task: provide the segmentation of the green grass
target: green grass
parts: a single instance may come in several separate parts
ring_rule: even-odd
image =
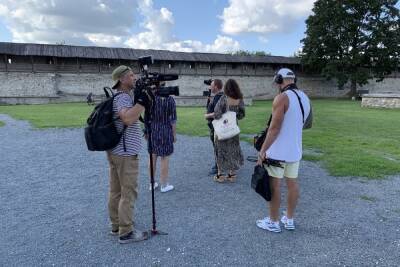
[[[0,127],[4,126],[6,124],[4,122],[0,121]]]
[[[360,108],[360,102],[341,100],[313,100],[314,124],[312,129],[304,131],[304,159],[320,162],[333,176],[361,176],[371,178],[381,178],[385,176],[400,173],[400,111],[396,110]],[[0,113],[6,113],[17,119],[28,120],[37,128],[60,127],[82,127],[93,107],[82,103],[69,103],[65,104],[35,105],[0,106]],[[271,101],[256,101],[253,106],[246,108],[246,118],[239,122],[242,133],[242,140],[252,142],[252,135],[262,130],[271,111]],[[208,128],[203,115],[205,111],[205,107],[178,107],[178,132],[182,134],[200,136],[208,136]]]
[[[62,104],[34,105],[0,106],[0,113],[8,114],[14,118],[17,119],[30,121],[35,128],[72,127],[82,127],[84,124],[93,107],[83,103],[64,103]]]

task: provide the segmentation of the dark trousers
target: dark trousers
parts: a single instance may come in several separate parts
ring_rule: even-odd
[[[214,134],[214,129],[212,129],[214,128],[210,129],[210,139],[213,145],[214,154],[215,160],[215,166],[217,166],[216,160],[217,158],[217,151],[215,147]]]

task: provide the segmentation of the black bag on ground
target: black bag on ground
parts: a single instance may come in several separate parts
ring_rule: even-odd
[[[118,132],[114,122],[117,120],[113,118],[113,100],[119,93],[114,94],[110,88],[104,86],[104,91],[107,99],[95,106],[93,111],[87,120],[87,126],[85,129],[85,138],[88,150],[93,151],[105,151],[114,148],[119,142],[124,133],[126,126],[121,133]],[[125,141],[124,143],[124,150],[125,148]],[[111,94],[107,91],[109,90]]]
[[[267,171],[264,167],[260,165],[256,165],[254,168],[254,172],[252,176],[251,182],[251,186],[255,191],[257,193],[261,196],[267,201],[270,201],[272,196],[271,190],[270,179],[269,175]]]

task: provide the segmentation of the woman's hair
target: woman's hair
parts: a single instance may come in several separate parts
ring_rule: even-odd
[[[243,99],[243,95],[237,82],[233,79],[228,79],[225,84],[224,87],[224,91],[225,95],[234,99]]]

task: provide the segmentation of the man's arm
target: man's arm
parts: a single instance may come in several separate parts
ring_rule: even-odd
[[[264,160],[266,156],[265,154],[266,152],[274,142],[279,134],[283,121],[285,112],[286,112],[288,104],[288,97],[284,94],[280,94],[274,99],[273,103],[272,114],[272,118],[271,123],[268,129],[267,135],[265,139],[259,154],[259,165]]]
[[[139,104],[135,104],[133,107],[129,108],[124,108],[119,111],[118,114],[123,123],[128,126],[131,125],[138,120],[141,114],[145,109],[144,106],[143,106]]]

